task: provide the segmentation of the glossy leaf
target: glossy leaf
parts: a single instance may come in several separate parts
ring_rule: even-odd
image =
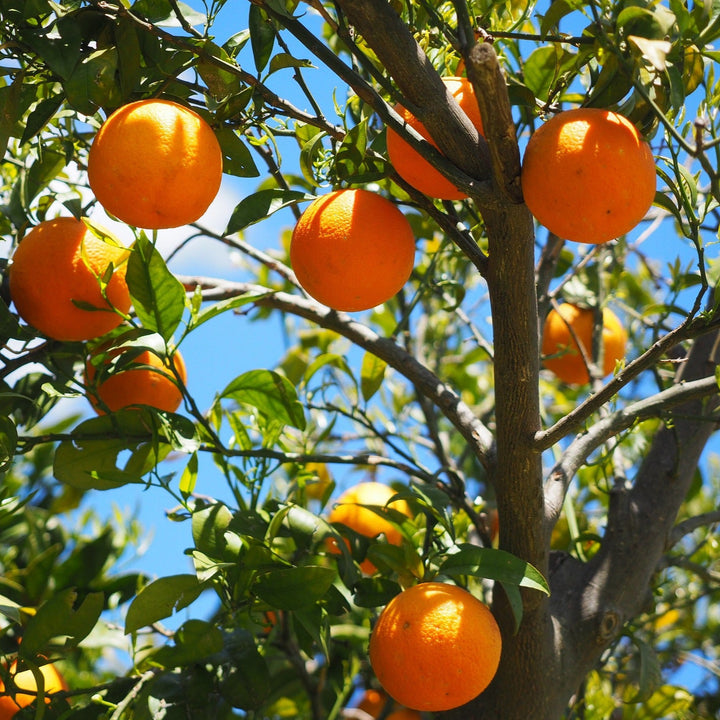
[[[439,572],[454,577],[468,575],[500,581],[507,584],[513,584],[534,589],[549,595],[549,587],[541,573],[528,563],[505,551],[492,548],[485,548],[469,544],[458,545],[458,551],[451,554],[440,564]]]
[[[312,198],[303,192],[276,188],[270,188],[261,190],[246,197],[236,206],[230,218],[225,234],[233,234],[267,217],[284,208]]]
[[[183,609],[193,602],[200,594],[203,588],[196,575],[186,574],[180,574],[159,578],[143,588],[137,595],[128,609],[125,624],[125,633],[129,634],[170,616],[175,612]]]
[[[237,133],[231,129],[223,126],[217,129],[216,133],[223,155],[223,171],[230,175],[247,178],[252,177],[258,177],[260,173],[249,149],[245,143]]]
[[[240,404],[254,407],[265,416],[300,429],[305,427],[304,409],[298,399],[294,386],[285,378],[276,372],[267,370],[253,370],[240,375],[228,384],[220,394],[221,398],[231,399]]]
[[[307,565],[298,567],[280,567],[258,574],[252,589],[257,596],[274,608],[285,610],[293,610],[313,604],[322,599],[325,594],[329,589],[336,577],[335,571],[329,567]]]
[[[118,487],[124,484],[142,482],[142,477],[152,466],[156,457],[150,426],[144,420],[147,416],[141,411],[135,409],[93,418],[80,423],[71,434],[71,438],[60,443],[54,457],[53,472],[58,480],[81,490],[97,489],[104,490]],[[130,457],[120,466],[120,456],[130,450]]]
[[[185,290],[179,280],[169,271],[161,254],[145,234],[141,233],[129,257],[126,275],[127,283],[136,313],[145,328],[157,332],[165,341],[169,341],[181,321],[185,306]]]

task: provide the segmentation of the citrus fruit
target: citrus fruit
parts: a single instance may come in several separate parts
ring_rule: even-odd
[[[395,490],[382,483],[369,481],[360,483],[350,488],[341,495],[329,514],[328,519],[330,523],[340,523],[360,534],[372,539],[383,533],[389,544],[401,545],[402,535],[396,526],[366,506],[385,507],[390,499],[396,494]],[[410,516],[410,508],[405,500],[392,501],[388,507]],[[359,566],[367,574],[375,573],[376,567],[366,558]],[[332,537],[328,543],[329,550],[337,555],[340,551]]]
[[[656,185],[655,161],[650,147],[630,121],[617,113],[597,108],[579,108],[559,113],[537,129],[529,139],[523,158],[521,181],[525,202],[536,219],[551,232],[563,239],[592,244],[603,243],[631,231],[643,218],[653,203]]]
[[[310,500],[322,500],[326,492],[333,482],[332,476],[326,463],[306,463],[305,470],[313,473],[314,477],[308,480],[304,487],[306,498]]]
[[[366,713],[373,718],[379,718],[388,703],[392,703],[394,709],[385,717],[385,720],[421,720],[420,712],[411,709],[399,707],[384,693],[371,688],[366,691],[358,705],[357,708]]]
[[[102,352],[107,352],[107,358],[100,362],[108,363],[122,352],[119,348],[107,350],[101,348],[91,355],[86,362],[86,382],[90,389],[88,400],[99,415],[107,411],[114,412],[130,406],[147,405],[166,412],[176,412],[182,401],[182,393],[175,381],[175,376],[169,365],[156,354],[148,350],[142,352],[135,357],[125,366],[107,374],[98,372],[94,356]],[[187,377],[185,363],[178,350],[171,356],[175,371],[184,385]]]
[[[171,101],[158,99],[146,99],[127,104],[114,111],[101,126],[92,143],[88,159],[88,177],[90,188],[106,211],[129,225],[149,229],[173,228],[196,221],[207,209],[219,191],[222,174],[223,156],[218,140],[209,124],[191,109]]]
[[[462,192],[438,170],[394,131],[388,127],[386,136],[387,150],[390,161],[397,172],[407,183],[430,197],[449,200],[458,200],[466,198],[466,194]],[[444,77],[443,81],[448,89],[479,133],[483,132],[482,120],[472,85],[465,77]],[[433,145],[436,146],[423,124],[419,121],[406,109],[398,104],[394,109],[402,117],[405,122]]]
[[[592,358],[592,344],[595,321],[595,313],[593,309],[582,307],[565,302],[549,312],[544,324],[542,347],[545,367],[552,371],[559,379],[568,384],[585,384],[590,380],[583,356],[578,347],[577,338],[588,358]],[[603,376],[607,376],[614,370],[616,362],[624,357],[627,338],[627,334],[618,317],[609,308],[604,308],[602,312]]]
[[[108,235],[108,240],[102,239],[89,230],[83,221],[65,217],[45,221],[33,228],[20,242],[14,253],[9,270],[9,285],[11,297],[19,316],[47,337],[63,341],[83,341],[105,334],[119,325],[130,308],[131,301],[125,279],[126,261],[129,251]],[[113,271],[108,282],[106,274]]]
[[[370,663],[380,684],[397,702],[416,710],[438,712],[461,706],[479,695],[493,679],[499,665],[502,642],[498,625],[487,606],[467,591],[457,586],[438,582],[427,582],[410,587],[394,597],[382,611],[372,631],[369,648]]]
[[[392,298],[403,286],[411,274],[414,261],[415,242],[410,223],[392,202],[377,194],[363,189],[342,189],[317,198],[309,205],[296,224],[292,235],[290,251],[291,264],[300,284],[309,295],[332,309],[351,312],[370,309]]]
[[[2,695],[5,691],[4,683],[0,680],[0,720],[8,720],[16,715],[20,709],[29,706],[35,701],[37,695],[18,692],[14,696],[8,695]],[[51,663],[40,666],[40,671],[44,679],[45,702],[50,703],[49,695],[61,691],[65,691],[69,689],[63,677]],[[31,670],[25,670],[15,674],[13,679],[18,688],[33,693],[37,693],[37,683]],[[13,662],[9,669],[11,675],[16,671],[17,663]]]

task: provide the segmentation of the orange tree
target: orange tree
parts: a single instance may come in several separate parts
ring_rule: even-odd
[[[189,226],[183,248],[222,246],[243,259],[233,277],[180,276],[159,231],[134,229],[124,272],[132,303],[115,331],[89,343],[52,340],[19,315],[5,281],[1,312],[0,521],[0,680],[12,695],[14,668],[42,679],[41,666],[52,661],[70,688],[21,711],[24,718],[358,718],[357,698],[378,684],[367,657],[370,632],[383,607],[403,590],[425,580],[460,585],[491,607],[503,637],[499,669],[487,689],[464,706],[434,713],[445,720],[718,717],[718,480],[712,438],[718,422],[717,348],[718,100],[715,72],[720,16],[716,5],[612,0],[389,2],[385,0],[199,0],[0,0],[0,121],[3,277],[21,238],[46,219],[92,216],[99,207],[87,180],[88,151],[105,117],[128,102],[158,98],[190,107],[209,124],[221,146],[225,178],[242,178],[243,198],[226,210],[220,232],[199,221]],[[536,223],[522,199],[522,151],[533,132],[561,111],[579,107],[601,108],[626,118],[655,158],[657,193],[635,229],[601,244],[568,241]],[[415,237],[415,262],[405,286],[370,310],[348,313],[325,306],[307,294],[290,267],[291,230],[312,199],[350,187],[375,192],[405,215]],[[167,369],[180,346],[188,371],[164,374],[184,398],[176,413],[143,405],[96,416],[86,401],[79,412],[69,399],[90,394],[84,372],[88,355],[112,346],[112,355],[94,361],[111,375],[149,352]],[[140,535],[133,522],[104,512],[121,489],[170,498],[186,533],[187,571],[126,572],[122,563]],[[194,377],[212,378],[223,357],[208,346],[196,368],[185,350],[223,315],[244,323],[246,358],[282,324],[284,349],[272,367],[254,367],[217,388],[204,405],[193,394]],[[546,315],[564,302],[593,310],[596,331],[581,356],[589,383],[566,385],[542,364],[540,335]],[[339,491],[370,476],[393,486],[412,513],[374,507],[400,534],[398,545],[327,520]],[[588,159],[574,165],[587,183],[547,167],[546,201],[562,194],[573,219],[615,195],[616,171],[607,172],[590,127],[579,146]],[[458,188],[461,200],[438,200],[417,191],[394,171],[385,148],[388,127]],[[601,343],[603,309],[619,315],[629,338],[624,356],[606,378]],[[441,78],[466,73],[478,101],[483,133],[460,109]],[[353,251],[342,271],[372,287],[381,259],[366,263]],[[361,240],[366,220],[375,246],[383,225],[354,215],[347,222]],[[191,605],[203,593],[215,596],[217,609],[208,617]],[[113,266],[92,271],[105,298]],[[45,267],[36,282],[49,291],[59,267]],[[406,123],[398,107],[418,120],[432,144]],[[147,154],[140,148],[114,160],[132,163]],[[635,185],[622,163],[622,195]]]

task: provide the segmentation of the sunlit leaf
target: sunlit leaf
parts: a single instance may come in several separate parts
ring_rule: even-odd
[[[288,380],[276,372],[268,370],[253,370],[240,375],[228,384],[220,394],[221,398],[231,399],[240,404],[247,405],[255,408],[266,416],[300,429],[305,428],[305,419],[303,406],[298,400],[296,390]]]
[[[457,551],[447,556],[440,566],[439,572],[454,577],[469,575],[535,589],[549,595],[549,587],[546,580],[538,570],[528,563],[505,551],[492,548],[485,548],[470,544],[460,544]]]
[[[384,380],[387,367],[387,363],[371,353],[367,351],[363,358],[361,369],[361,383],[360,385],[363,398],[367,401],[379,390]]]
[[[128,261],[126,276],[128,286],[135,310],[144,327],[160,334],[166,342],[170,339],[181,321],[185,306],[185,291],[181,282],[169,271],[161,254],[145,234],[141,232]]]

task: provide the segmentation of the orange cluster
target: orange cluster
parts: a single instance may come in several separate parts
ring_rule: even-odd
[[[128,104],[114,111],[101,126],[91,146],[88,161],[88,177],[91,190],[108,213],[127,224],[146,229],[170,228],[194,222],[205,212],[219,191],[223,168],[223,153],[212,128],[199,114],[175,102],[151,98]],[[126,280],[126,269],[131,249],[123,246],[111,233],[85,219],[62,217],[41,222],[21,239],[9,265],[9,286],[11,299],[20,317],[44,336],[53,340],[82,342],[106,335],[120,326],[128,318],[132,303]],[[118,362],[118,371],[95,378],[96,360],[88,359],[86,380],[95,385],[91,403],[99,413],[142,403],[162,410],[175,411],[181,404],[186,365],[177,351],[173,354],[174,372],[166,360],[147,350],[134,359],[129,368]]]

